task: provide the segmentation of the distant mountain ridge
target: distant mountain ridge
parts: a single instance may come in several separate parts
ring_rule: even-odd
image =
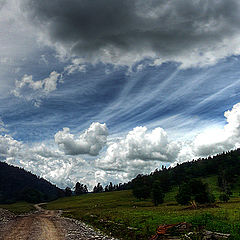
[[[12,166],[4,162],[0,162],[0,203],[10,203],[18,201],[26,201],[36,203],[38,202],[49,201],[56,199],[64,195],[64,191],[52,184],[46,180],[35,175],[23,169],[18,167]]]

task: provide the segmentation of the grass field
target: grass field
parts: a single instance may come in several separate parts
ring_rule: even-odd
[[[23,202],[16,202],[18,203],[8,204],[0,204],[0,208],[6,209],[16,214],[28,213],[29,212],[35,210],[34,206],[32,206],[34,205],[29,203]]]
[[[178,188],[174,188],[171,192],[167,193],[165,197],[165,203],[155,208],[150,200],[142,201],[135,199],[130,191],[123,191],[106,193],[90,194],[59,199],[49,203],[45,206],[49,209],[60,209],[64,210],[64,215],[78,219],[93,225],[105,232],[110,233],[117,237],[124,239],[148,239],[148,237],[155,233],[156,227],[161,224],[165,224],[176,223],[184,221],[192,223],[195,226],[204,225],[209,230],[217,231],[227,233],[231,233],[233,239],[240,240],[240,199],[238,196],[237,187],[231,199],[228,203],[223,203],[217,202],[217,207],[207,208],[202,208],[194,210],[176,204],[175,197]],[[216,185],[216,177],[210,177],[205,179],[213,193],[218,197],[220,193]]]

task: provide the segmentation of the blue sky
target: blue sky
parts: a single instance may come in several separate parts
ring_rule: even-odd
[[[181,2],[174,0],[168,2],[151,0],[147,6],[143,0],[114,2],[109,0],[96,1],[74,0],[69,1],[55,0],[50,3],[46,1],[24,0],[20,1],[0,1],[0,129],[0,159],[14,165],[20,166],[55,183],[60,187],[73,186],[77,180],[92,187],[98,182],[104,183],[128,181],[139,173],[149,173],[163,164],[168,166],[195,158],[207,156],[239,147],[240,103],[239,91],[240,87],[240,39],[239,16],[240,4],[236,1],[217,1],[185,0]]]

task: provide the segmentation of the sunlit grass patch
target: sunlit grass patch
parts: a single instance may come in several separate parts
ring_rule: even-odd
[[[233,239],[240,239],[240,199],[237,185],[233,190],[233,196],[228,203],[223,203],[219,202],[218,198],[221,192],[217,184],[217,176],[212,176],[202,179],[203,182],[208,183],[210,191],[215,195],[217,201],[215,207],[206,207],[193,210],[177,204],[175,197],[178,191],[178,186],[173,187],[172,190],[165,194],[164,203],[155,207],[150,199],[142,201],[135,198],[130,190],[125,191],[90,194],[59,199],[49,203],[45,206],[49,209],[63,209],[64,215],[84,221],[106,232],[111,233],[118,237],[125,239],[146,239],[150,236],[155,233],[156,227],[161,224],[172,224],[187,221],[195,226],[204,225],[208,230],[217,231],[225,233],[231,233]]]

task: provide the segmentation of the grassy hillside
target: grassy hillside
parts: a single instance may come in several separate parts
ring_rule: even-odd
[[[163,224],[176,223],[184,221],[191,222],[194,226],[203,225],[208,229],[232,234],[233,239],[240,239],[239,229],[240,227],[240,199],[238,196],[238,188],[234,189],[234,193],[229,203],[223,203],[217,202],[217,207],[213,208],[201,208],[196,210],[192,210],[183,206],[177,205],[175,198],[177,191],[177,186],[165,195],[165,203],[155,208],[150,200],[142,201],[135,199],[130,190],[124,191],[93,194],[64,198],[51,202],[45,206],[49,209],[60,209],[64,210],[64,215],[85,221],[107,232],[124,239],[146,239],[154,233],[158,225]],[[216,184],[217,176],[210,176],[201,180],[207,183],[217,199],[220,193]]]
[[[25,202],[16,202],[18,203],[8,204],[0,204],[0,208],[6,209],[16,214],[18,214],[27,213],[35,210],[34,206],[33,205],[33,204]]]

